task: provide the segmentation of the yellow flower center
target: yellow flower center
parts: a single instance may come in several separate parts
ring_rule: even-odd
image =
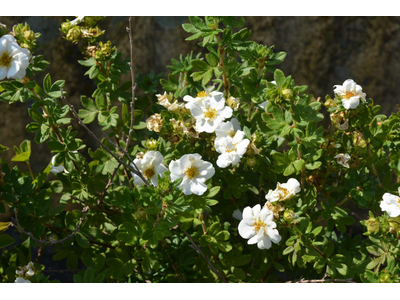
[[[190,179],[192,179],[196,177],[200,174],[197,168],[193,166],[189,167],[185,172],[185,175]]]
[[[149,168],[145,170],[143,175],[144,175],[145,178],[149,180],[155,175],[155,172],[153,168]]]
[[[346,94],[342,97],[348,100],[352,97],[356,95],[355,94],[354,92],[346,92]]]
[[[200,92],[197,94],[198,99],[199,98],[203,98],[209,96],[209,94],[208,94],[204,91]]]
[[[10,67],[11,65],[12,58],[10,57],[8,53],[4,52],[0,58],[0,66],[5,67]]]
[[[217,116],[218,114],[216,109],[212,108],[207,108],[205,112],[204,113],[204,117],[209,119],[210,120],[214,120]]]
[[[266,228],[267,225],[258,218],[252,225],[253,226],[255,231],[256,231],[257,234],[261,228]]]
[[[236,133],[236,131],[230,131],[229,134],[230,137],[234,138],[234,137]]]
[[[397,202],[400,204],[400,198],[398,198]]]

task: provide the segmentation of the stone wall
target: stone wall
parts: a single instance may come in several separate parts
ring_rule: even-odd
[[[344,80],[351,78],[361,85],[367,95],[383,106],[383,113],[389,114],[399,104],[398,95],[400,91],[400,62],[399,58],[400,34],[400,17],[246,17],[246,26],[253,31],[252,40],[268,45],[275,45],[277,51],[286,51],[288,55],[286,60],[280,67],[287,75],[291,74],[298,84],[305,84],[309,86],[309,92],[322,97],[328,93],[332,94],[333,85],[342,84]],[[196,41],[185,42],[187,35],[180,26],[187,21],[187,17],[133,17],[134,37],[134,57],[138,72],[149,73],[152,69],[157,73],[168,73],[166,67],[172,58],[177,58],[181,54],[186,55],[192,50],[196,53],[200,51]],[[34,31],[42,32],[42,36],[39,40],[41,46],[36,53],[44,55],[51,65],[46,71],[50,72],[53,80],[65,79],[69,100],[79,107],[78,100],[81,95],[90,95],[96,86],[84,75],[86,69],[78,64],[77,60],[82,58],[78,48],[61,37],[58,26],[66,17],[0,17],[0,22],[11,28],[14,23],[28,22]],[[9,147],[20,144],[24,139],[33,140],[34,135],[25,132],[25,125],[31,121],[26,109],[33,103],[28,102],[24,104],[18,103],[11,105],[0,103],[0,143]],[[101,28],[106,29],[105,38],[117,46],[120,52],[129,53],[128,37],[125,28],[127,24],[127,17],[108,17],[100,23]],[[33,142],[33,151],[32,160],[34,173],[47,165],[51,157],[50,151],[44,145],[37,145]],[[81,136],[89,147],[97,147],[93,141],[86,139],[82,130]],[[14,151],[11,150],[1,156],[11,159]]]

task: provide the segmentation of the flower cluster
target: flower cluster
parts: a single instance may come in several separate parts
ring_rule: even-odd
[[[258,248],[263,249],[268,249],[272,246],[271,242],[276,243],[280,243],[281,237],[276,227],[276,223],[272,220],[280,213],[278,212],[283,211],[282,207],[278,204],[276,211],[272,203],[278,201],[284,201],[292,198],[301,191],[300,184],[296,179],[291,178],[285,183],[281,184],[278,182],[275,190],[269,190],[268,194],[265,197],[267,201],[263,208],[258,204],[252,208],[250,207],[246,207],[243,212],[243,218],[240,222],[238,227],[239,233],[244,239],[249,239],[248,244],[257,244]]]

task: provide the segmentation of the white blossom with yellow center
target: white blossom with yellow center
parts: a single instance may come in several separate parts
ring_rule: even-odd
[[[342,103],[344,107],[348,110],[349,109],[354,109],[359,105],[360,99],[364,101],[365,103],[366,98],[366,94],[362,92],[362,88],[359,84],[358,86],[355,81],[351,79],[347,79],[343,84],[344,85],[335,85],[334,88],[334,93],[338,95],[342,98]]]
[[[341,153],[339,154],[334,157],[337,161],[337,163],[347,168],[349,168],[350,167],[348,163],[348,162],[351,158],[351,156],[349,154],[345,153],[346,154]]]
[[[134,158],[134,162],[139,170],[148,181],[158,188],[157,175],[160,174],[160,177],[163,177],[162,173],[168,169],[163,165],[163,158],[162,154],[158,151],[148,151],[140,158]],[[140,177],[133,173],[131,173],[134,179],[134,184],[140,187],[140,186],[145,185],[143,181]]]
[[[240,222],[238,226],[238,230],[241,237],[245,239],[249,239],[247,244],[257,244],[259,249],[268,249],[272,247],[272,242],[276,244],[281,241],[281,236],[276,228],[276,224],[273,220],[273,212],[265,207],[261,208],[262,207],[258,204],[252,208],[250,207],[246,207],[243,212],[243,218]]]
[[[225,106],[225,100],[222,95],[222,93],[218,93],[221,94],[214,97],[208,97],[197,103],[192,103],[189,107],[191,114],[196,120],[196,126],[195,124],[196,131],[201,132],[213,133],[222,121],[226,119],[231,117],[233,111],[231,107]]]
[[[26,74],[26,69],[28,68],[31,55],[29,50],[22,48],[17,44],[16,40],[13,36],[9,35],[5,35],[0,38],[0,80],[7,78],[18,79],[22,79]]]
[[[217,91],[213,91],[214,87],[215,86],[211,86],[204,91],[197,93],[196,97],[193,97],[189,95],[184,96],[183,99],[186,102],[185,107],[190,110],[190,106],[193,104],[198,104],[204,100],[204,99],[211,98],[221,98],[223,97],[223,93]]]
[[[272,202],[279,201],[284,201],[290,199],[295,196],[295,195],[301,191],[301,189],[299,181],[294,178],[290,178],[286,183],[281,184],[278,182],[275,190],[269,190],[268,194],[265,196],[266,200],[272,203]]]
[[[383,200],[380,204],[382,211],[386,211],[390,217],[398,217],[400,214],[400,197],[389,193],[385,193],[382,198],[383,198]],[[400,196],[400,186],[398,190]]]
[[[214,145],[216,150],[220,154],[217,160],[217,164],[220,168],[224,168],[230,165],[234,166],[238,165],[241,159],[245,153],[250,142],[248,139],[244,139],[245,135],[243,131],[237,130],[233,137],[230,135],[223,137],[217,138]]]
[[[215,174],[215,169],[211,163],[206,161],[203,161],[201,155],[196,153],[194,154],[189,154],[183,155],[180,159],[175,161],[171,161],[169,165],[169,169],[171,173],[171,181],[175,181],[179,178],[184,178],[179,186],[179,187],[185,195],[192,195],[190,194],[202,195],[207,190],[207,186],[205,185],[205,181],[210,178]]]

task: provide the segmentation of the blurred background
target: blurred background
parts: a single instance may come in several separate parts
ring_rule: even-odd
[[[400,92],[400,17],[245,17],[246,25],[253,33],[251,40],[270,46],[275,45],[276,51],[286,51],[288,55],[284,63],[278,67],[287,75],[292,75],[297,85],[309,85],[309,93],[322,98],[327,94],[333,95],[333,85],[342,83],[350,77],[363,87],[363,91],[378,104],[382,105],[382,113],[389,114],[393,111],[397,111],[396,105],[400,103],[398,96]],[[68,19],[72,20],[72,17],[0,17],[0,23],[6,24],[9,30],[17,23],[27,22],[33,31],[42,33],[36,54],[42,54],[51,64],[41,77],[50,72],[53,81],[60,79],[66,79],[65,89],[71,102],[79,109],[79,99],[81,95],[91,95],[96,87],[88,77],[83,75],[87,69],[76,62],[83,57],[77,46],[63,39],[59,29],[61,23]],[[180,54],[186,55],[192,51],[196,54],[201,50],[196,41],[184,41],[188,35],[180,25],[188,21],[187,17],[133,17],[134,63],[137,68],[137,73],[148,74],[153,71],[157,74],[162,73],[165,78],[169,72],[166,66],[170,64],[171,58],[178,58]],[[26,132],[25,127],[31,120],[27,111],[32,102],[9,104],[0,102],[0,143],[12,149],[0,155],[10,161],[13,155],[12,146],[20,144],[25,138],[33,141],[34,135]],[[119,52],[129,53],[128,36],[125,29],[127,25],[127,17],[108,17],[99,23],[100,28],[105,30],[104,41],[111,40],[112,44],[117,46]],[[32,142],[32,155],[31,160],[33,171],[38,172],[48,164],[52,156],[46,145],[38,145]],[[84,136],[84,132],[80,129],[80,134],[89,148],[97,147],[94,141]],[[25,164],[19,163],[20,168],[25,168]],[[74,128],[78,126],[74,121]]]

